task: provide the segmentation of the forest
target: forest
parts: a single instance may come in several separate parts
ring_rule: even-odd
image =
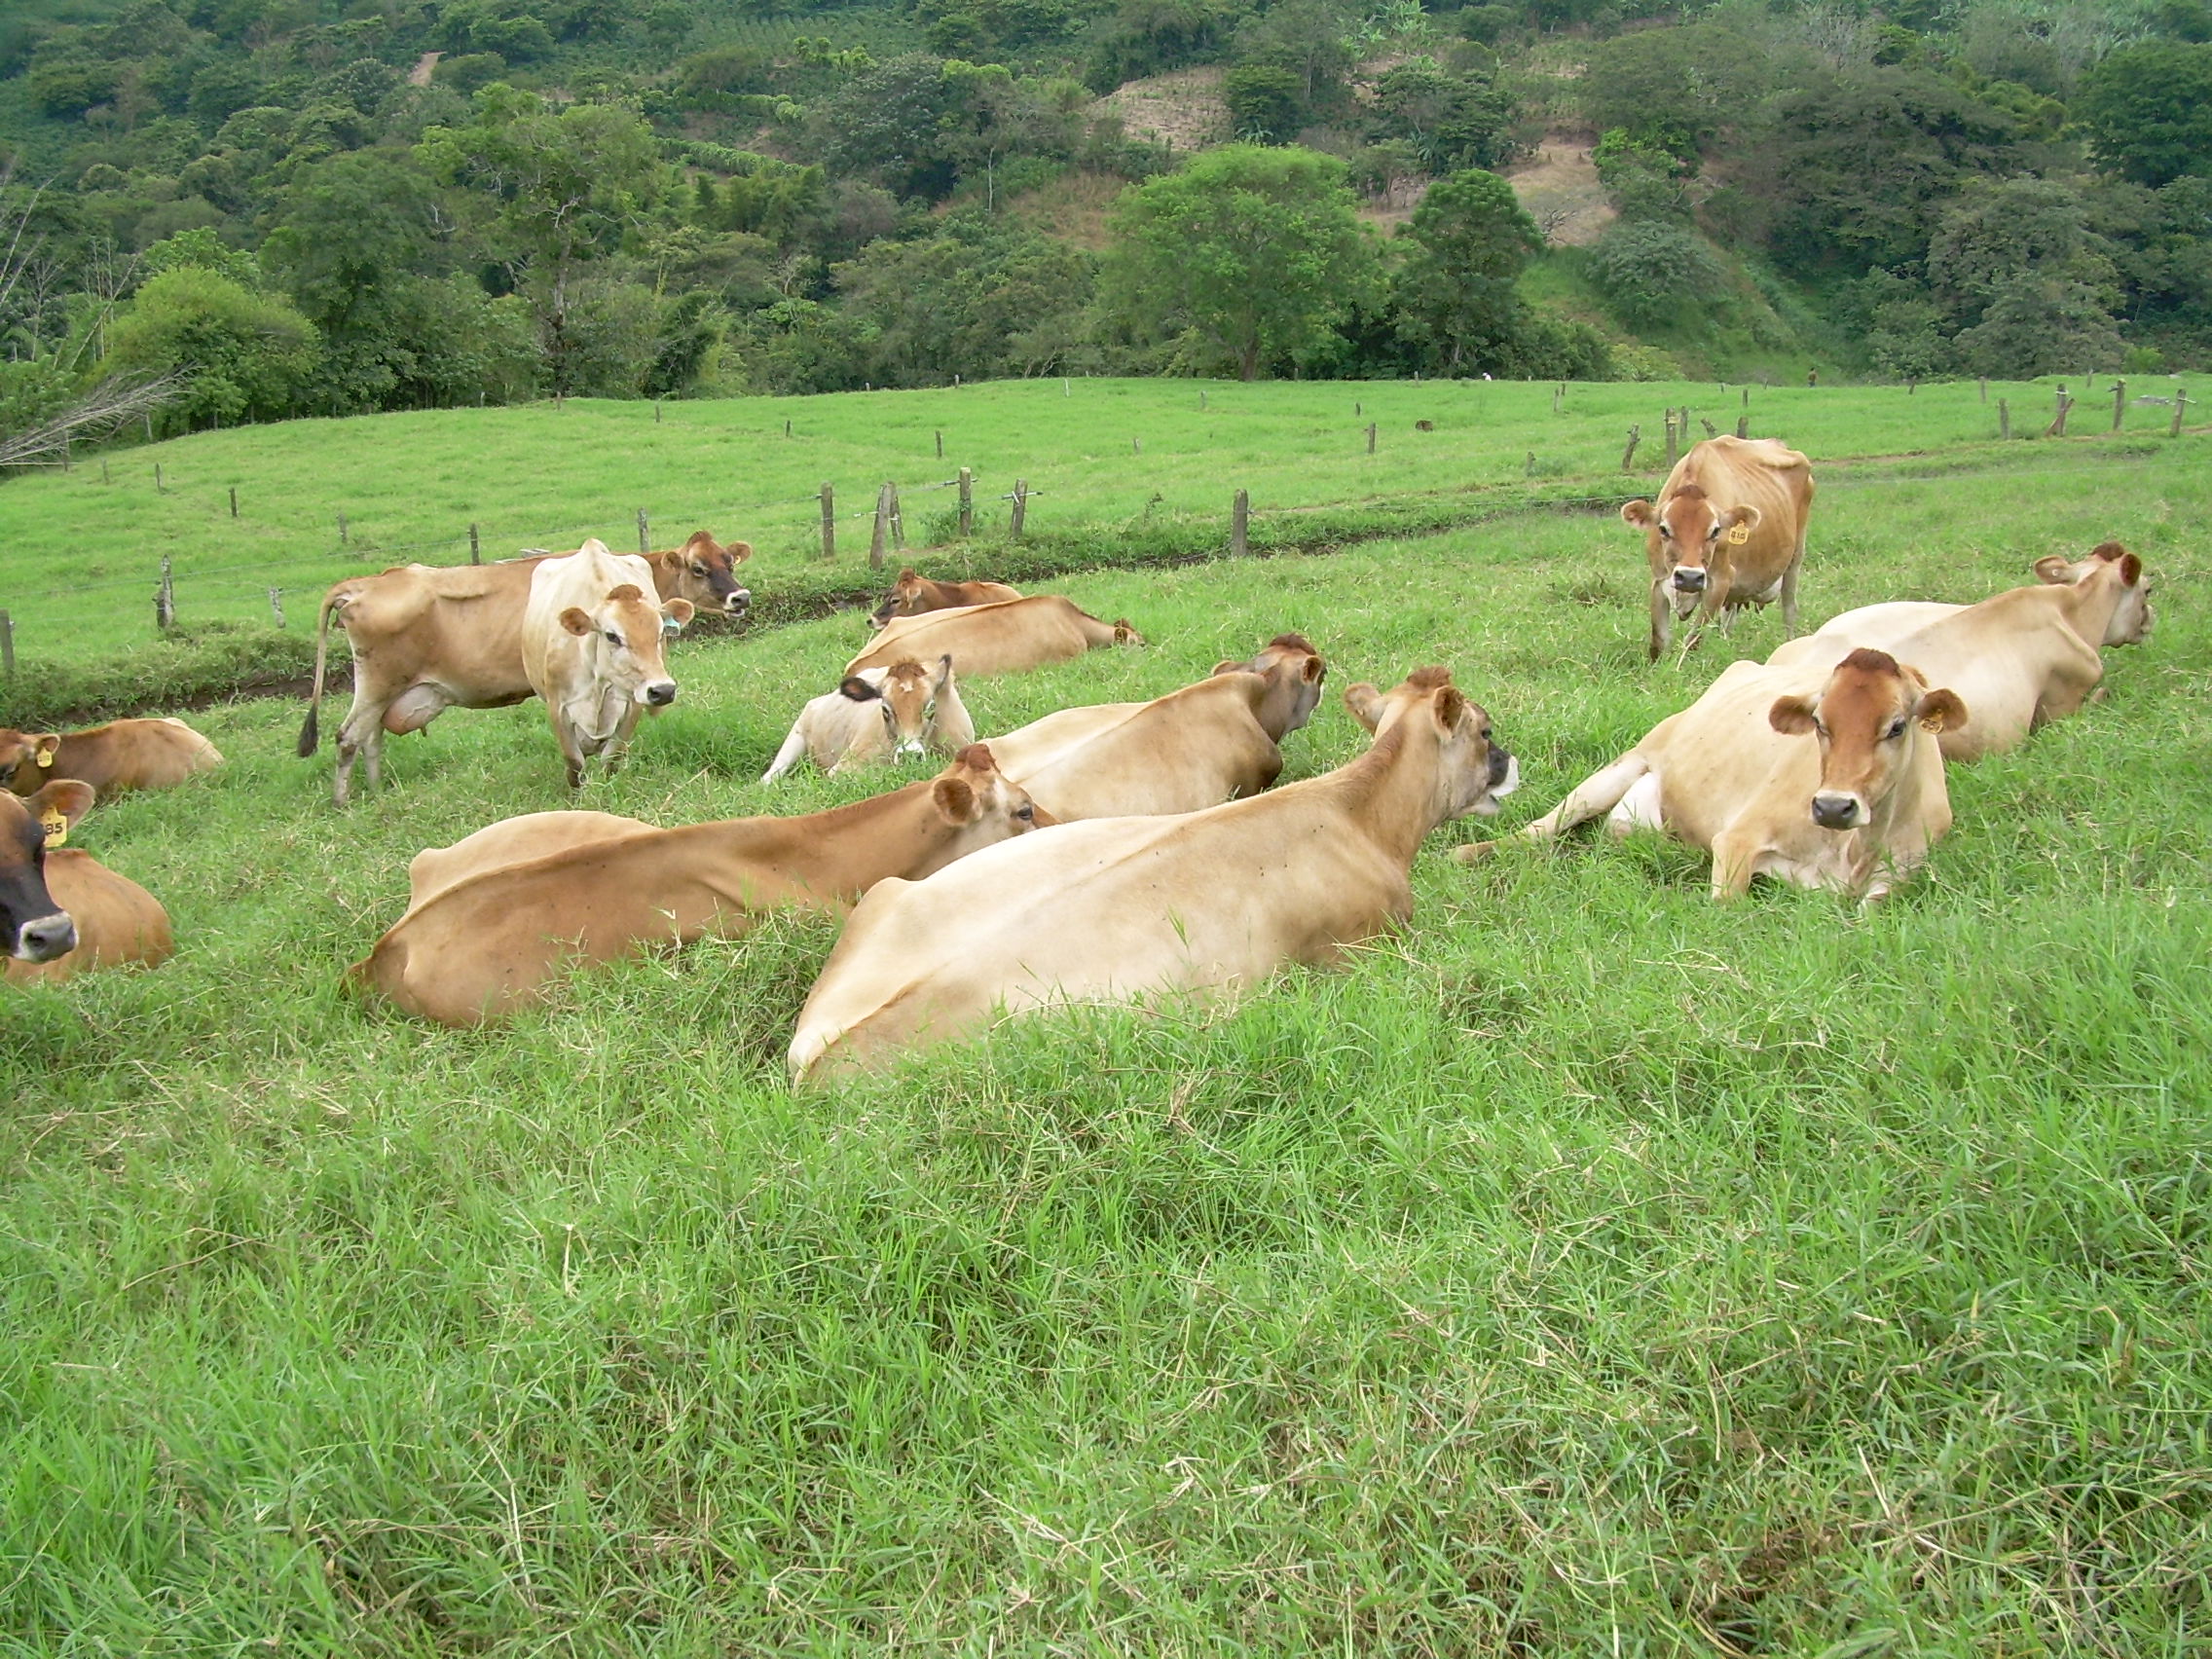
[[[722,0],[32,0],[0,20],[0,464],[34,462],[121,428],[155,436],[250,422],[579,395],[665,398],[912,387],[1038,374],[1588,380],[1704,377],[1887,380],[2179,370],[2212,357],[2212,5],[2205,0],[1896,0],[1891,4],[1566,0],[1426,7],[1419,0],[898,0],[790,12]],[[1591,235],[1567,236],[1506,182],[1551,137],[1587,156],[1604,197]],[[1192,89],[1199,116],[1181,143],[1126,121],[1114,94],[1131,84]]]

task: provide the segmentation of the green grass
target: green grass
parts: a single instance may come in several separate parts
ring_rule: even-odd
[[[852,1089],[794,1098],[780,1056],[832,925],[814,918],[583,977],[551,1008],[498,1031],[447,1032],[344,999],[335,981],[402,906],[407,858],[506,814],[564,804],[541,709],[451,714],[387,756],[388,790],[334,814],[327,765],[290,757],[297,705],[239,702],[199,717],[232,759],[220,775],[95,812],[79,838],[168,903],[183,953],[161,971],[10,996],[0,1051],[0,1641],[22,1652],[535,1652],[2186,1653],[2212,1622],[2212,1371],[2206,1326],[2212,1140],[2210,473],[2185,446],[2046,445],[1825,473],[1804,589],[1808,622],[1879,597],[1972,598],[2021,579],[2031,558],[2118,535],[2150,561],[2159,620],[2147,645],[2111,654],[2108,701],[1951,781],[1958,826],[1915,882],[1876,911],[1765,885],[1731,909],[1710,904],[1700,858],[1657,841],[1510,851],[1470,871],[1431,845],[1416,866],[1417,921],[1336,975],[1290,973],[1236,1010],[1038,1019]],[[1714,640],[1681,674],[1643,668],[1640,550],[1609,517],[1540,513],[1316,556],[1083,575],[1065,590],[1155,643],[967,689],[986,733],[1069,703],[1162,691],[1291,626],[1329,654],[1331,696],[1288,751],[1298,777],[1359,752],[1341,686],[1449,662],[1525,765],[1502,827],[1527,821],[1719,671],[1732,646]],[[801,698],[828,685],[860,628],[844,616],[676,650],[683,695],[589,803],[668,823],[853,799],[880,780],[754,782]],[[1538,392],[1511,424],[1440,433],[1477,483],[1551,419]],[[1258,432],[1296,424],[1315,388],[1207,388]],[[1225,495],[1238,469],[1177,460],[1164,417],[1149,429],[1195,501]],[[1271,469],[1284,499],[1331,497],[1288,455]],[[534,471],[584,498],[593,459],[581,453]],[[291,465],[345,498],[347,450]],[[1771,612],[1740,623],[1733,648],[1762,653],[1781,638]],[[1403,430],[1424,388],[1366,391]]]

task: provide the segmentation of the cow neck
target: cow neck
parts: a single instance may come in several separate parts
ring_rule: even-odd
[[[2069,627],[2094,651],[2101,655],[2107,630],[2126,591],[2117,564],[2107,563],[2081,581],[2058,590],[2058,603]]]
[[[1094,646],[1112,644],[1115,637],[1115,626],[1082,610],[1071,603],[1069,607],[1077,626],[1088,645]]]
[[[1440,764],[1441,746],[1434,730],[1431,702],[1425,700],[1407,709],[1397,721],[1362,756],[1314,783],[1331,785],[1346,812],[1404,867],[1410,867],[1422,840],[1446,816],[1450,807]]]
[[[794,817],[758,817],[720,821],[666,830],[661,844],[682,866],[719,857],[738,860],[752,867],[772,871],[825,896],[857,895],[883,878],[923,867],[967,827],[947,823],[932,798],[934,778],[841,807]]]

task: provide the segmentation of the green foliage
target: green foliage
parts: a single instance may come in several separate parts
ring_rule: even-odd
[[[2095,292],[2084,284],[2034,272],[2019,272],[2000,281],[1983,309],[1980,322],[1959,333],[1956,341],[1963,362],[1972,373],[2007,378],[2117,367],[2124,350],[2117,330]]]
[[[1092,282],[1091,259],[1080,251],[1030,233],[997,229],[981,218],[955,220],[943,234],[916,242],[878,241],[832,272],[848,319],[858,324],[867,343],[861,359],[866,382],[905,387],[950,384],[955,376],[972,381],[1053,371],[1078,340]]]
[[[1211,61],[1222,55],[1244,8],[1235,0],[1119,0],[1114,12],[1096,28],[1082,79],[1094,93],[1107,93],[1127,81],[1158,74],[1190,64]]]
[[[230,277],[199,266],[183,264],[144,282],[130,307],[112,328],[106,368],[119,373],[183,373],[186,387],[158,420],[166,430],[192,429],[206,424],[276,419],[290,412],[309,384],[317,360],[317,330],[281,298],[250,291]]]
[[[1484,75],[1449,72],[1430,57],[1418,56],[1387,70],[1377,85],[1375,129],[1380,137],[1407,142],[1428,170],[1439,173],[1469,167],[1486,168],[1501,166],[1517,152],[1512,133],[1514,101]]]
[[[254,289],[263,286],[259,261],[252,255],[228,247],[211,228],[200,228],[178,233],[149,246],[139,258],[140,275],[149,279],[170,271],[185,268],[203,269],[224,276],[243,288]]]
[[[1591,269],[1602,292],[1623,320],[1634,326],[1659,326],[1701,309],[1719,295],[1723,279],[1722,270],[1705,240],[1687,228],[1657,221],[1619,220],[1607,227],[1592,253]]]
[[[1400,235],[1413,245],[1391,287],[1400,331],[1432,353],[1442,372],[1456,375],[1505,369],[1527,313],[1515,283],[1530,257],[1543,246],[1541,235],[1503,178],[1471,168],[1433,184]]]
[[[1307,122],[1308,112],[1300,78],[1290,70],[1258,64],[1245,64],[1229,70],[1222,89],[1233,129],[1239,139],[1262,143],[1290,141]]]
[[[2212,172],[2212,45],[2150,42],[2112,53],[2087,76],[2076,104],[2076,114],[2087,129],[2101,161],[2128,179],[2155,187],[2186,174]]]
[[[1161,341],[1188,334],[1201,352],[1200,365],[1227,364],[1248,381],[1268,366],[1316,347],[1373,277],[1374,254],[1355,218],[1345,164],[1310,152],[1234,144],[1197,157],[1181,170],[1125,191],[1111,215],[1117,241],[1107,254],[1104,286],[1108,304],[1137,338]]]
[[[1633,141],[1692,163],[1749,105],[1747,94],[1765,84],[1765,53],[1756,40],[1720,23],[1698,23],[1628,34],[1594,48],[1578,90],[1585,117],[1601,131],[1619,129]]]

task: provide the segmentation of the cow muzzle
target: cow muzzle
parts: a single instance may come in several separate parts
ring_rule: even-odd
[[[674,681],[663,681],[647,683],[641,688],[639,701],[653,707],[664,707],[676,699],[678,688]]]
[[[13,955],[16,959],[35,963],[47,962],[64,955],[77,947],[78,936],[72,918],[64,912],[56,912],[51,915],[26,922],[20,927]]]
[[[1833,830],[1846,830],[1859,827],[1865,819],[1864,803],[1859,795],[1851,793],[1823,791],[1812,796],[1811,811],[1814,822],[1822,828]]]
[[[723,606],[724,614],[733,617],[742,617],[750,611],[751,596],[749,590],[742,588],[735,588],[724,597]]]
[[[1676,590],[1681,593],[1693,594],[1702,593],[1708,585],[1709,573],[1704,568],[1677,566],[1672,572],[1672,583]]]

